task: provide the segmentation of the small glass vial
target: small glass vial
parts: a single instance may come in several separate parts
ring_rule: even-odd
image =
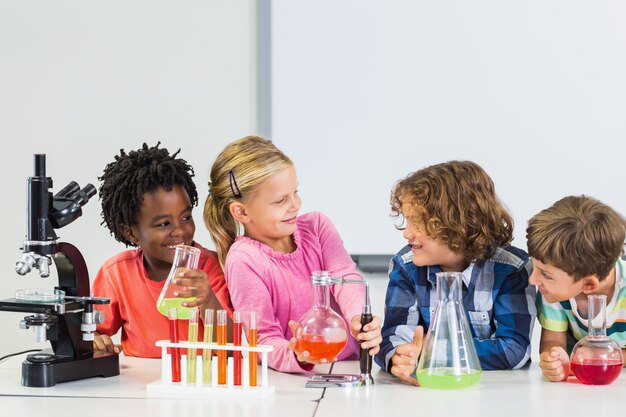
[[[572,351],[570,363],[573,372],[581,383],[592,385],[608,385],[617,379],[621,372],[623,364],[623,356],[620,348],[615,341],[606,335],[606,295],[593,294],[588,296],[588,335],[577,342]]]
[[[424,350],[419,360],[416,376],[421,386],[430,388],[453,389],[469,387],[475,384],[480,380],[482,372],[465,312],[462,302],[462,272],[442,272],[436,274],[437,292],[437,304],[426,337]]]
[[[178,311],[178,319],[184,319],[186,320],[190,318],[192,308],[189,308],[182,305],[183,302],[195,301],[195,297],[185,298],[180,298],[178,295],[184,288],[174,283],[175,279],[181,268],[192,269],[197,269],[200,256],[200,249],[191,246],[177,245],[175,253],[174,260],[165,284],[157,301],[157,307],[158,311],[167,316],[169,308],[176,308]]]
[[[346,323],[342,317],[330,308],[330,287],[332,279],[328,271],[313,272],[312,278],[313,290],[313,306],[300,318],[295,336],[297,340],[297,349],[301,351],[308,351],[313,362],[333,362],[346,345],[348,334]]]

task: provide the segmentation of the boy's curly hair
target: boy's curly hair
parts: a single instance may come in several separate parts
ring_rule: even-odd
[[[145,142],[140,149],[127,152],[120,148],[120,154],[115,156],[115,161],[106,165],[103,175],[97,178],[102,181],[99,191],[102,207],[102,214],[103,220],[101,224],[105,224],[116,240],[128,246],[137,246],[125,238],[121,230],[122,225],[136,225],[138,212],[143,202],[144,195],[160,188],[171,191],[174,185],[179,185],[186,191],[193,206],[197,205],[198,198],[195,184],[192,179],[195,170],[184,160],[176,157],[180,153],[180,149],[170,156],[168,149],[159,148],[160,141],[155,146],[149,147]]]
[[[391,196],[392,215],[396,217],[403,216],[403,204],[411,205],[418,217],[418,226],[431,238],[446,244],[453,253],[463,254],[467,262],[482,262],[494,255],[498,246],[512,242],[513,219],[497,197],[493,182],[486,172],[476,163],[469,161],[450,161],[428,167],[411,174],[396,184]]]
[[[582,195],[565,197],[535,215],[530,219],[526,230],[528,251],[531,257],[560,269],[572,277],[575,282],[589,275],[596,275],[601,282],[608,276],[618,259],[623,253],[626,236],[626,221],[623,216],[610,207],[589,196]]]

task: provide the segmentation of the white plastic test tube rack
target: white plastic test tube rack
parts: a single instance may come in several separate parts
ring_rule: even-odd
[[[147,392],[158,394],[167,394],[175,397],[179,396],[192,397],[219,396],[233,396],[266,397],[274,394],[274,386],[268,386],[268,368],[267,361],[268,353],[273,351],[273,347],[268,345],[259,345],[255,347],[247,346],[235,346],[231,344],[221,345],[215,343],[193,342],[182,342],[174,343],[167,340],[156,341],[156,346],[161,347],[162,357],[161,379],[147,385]],[[211,360],[212,372],[210,384],[203,384],[202,377],[203,364],[202,349],[234,351],[242,351],[242,386],[234,386],[234,373],[233,358],[229,356],[227,367],[227,384],[218,385],[218,358],[214,355]],[[250,386],[249,367],[249,352],[258,352],[261,356],[261,365],[260,384],[257,380],[257,386]],[[167,353],[167,347],[174,348],[179,348],[181,360],[181,382],[172,382],[171,367],[171,355]],[[197,355],[196,362],[196,383],[187,383],[186,352],[188,348],[196,349]]]

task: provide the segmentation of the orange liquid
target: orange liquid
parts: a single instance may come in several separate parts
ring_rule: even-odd
[[[257,386],[257,352],[249,352],[249,366],[250,386]],[[257,346],[258,333],[256,328],[250,328],[248,334],[249,346],[253,347]]]
[[[307,350],[310,354],[310,359],[314,361],[320,361],[325,360],[331,362],[339,355],[344,348],[347,342],[347,340],[336,342],[327,342],[323,336],[311,334],[303,334],[298,341],[297,346],[298,350],[303,351]]]
[[[221,349],[217,351],[218,363],[218,384],[222,384],[222,385],[227,383],[227,351]],[[217,344],[222,345],[226,345],[227,335],[227,329],[226,324],[217,324]]]

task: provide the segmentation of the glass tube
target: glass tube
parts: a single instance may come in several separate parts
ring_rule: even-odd
[[[226,345],[227,337],[227,314],[226,310],[217,310],[217,345]],[[218,361],[218,384],[223,385],[227,383],[227,350],[219,349],[217,353]]]
[[[242,330],[241,311],[234,311],[233,316],[233,346],[241,346],[242,342]],[[238,386],[242,384],[242,355],[240,351],[233,351],[234,365],[234,385]]]
[[[196,307],[190,310],[190,315],[188,327],[188,342],[193,343],[197,342],[198,334],[198,321],[199,309]],[[187,383],[196,383],[196,349],[188,348],[187,351]]]
[[[213,309],[206,309],[204,313],[204,336],[203,341],[206,343],[213,343],[213,333],[214,311]],[[203,349],[203,371],[202,380],[203,384],[211,384],[212,364],[212,349]]]
[[[171,357],[171,366],[172,382],[181,382],[180,354],[180,349],[176,347],[170,347]],[[170,342],[177,343],[179,342],[178,330],[177,325],[178,320],[177,317],[177,308],[169,308],[168,313],[170,336]]]
[[[257,345],[258,334],[257,331],[257,313],[254,311],[250,311],[249,316],[248,342],[250,347],[256,347]],[[249,352],[249,366],[250,386],[257,386],[257,352]]]

